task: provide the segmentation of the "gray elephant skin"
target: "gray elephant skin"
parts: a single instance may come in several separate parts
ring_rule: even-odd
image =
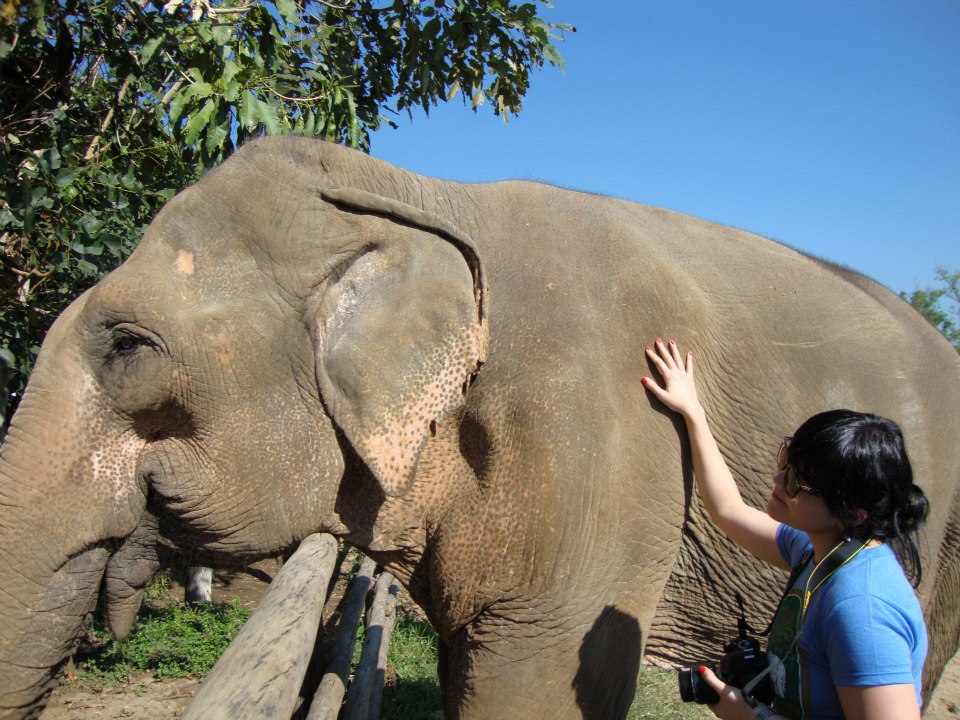
[[[0,718],[23,718],[37,713],[99,597],[114,632],[127,634],[148,578],[170,557],[218,567],[279,555],[313,532],[329,531],[360,547],[401,579],[441,637],[439,671],[447,718],[623,718],[632,702],[642,655],[663,664],[714,658],[735,627],[735,590],[746,596],[748,619],[761,626],[779,594],[782,576],[751,563],[709,527],[694,496],[682,425],[642,391],[643,347],[658,336],[678,338],[697,351],[701,393],[725,452],[750,501],[762,507],[770,489],[776,446],[806,417],[825,408],[846,407],[882,413],[902,423],[918,479],[934,504],[923,542],[927,573],[919,592],[932,630],[926,689],[931,689],[956,648],[960,623],[958,556],[960,363],[954,349],[905,303],[873,282],[752,234],[638,204],[525,182],[464,185],[419,176],[337,145],[296,138],[256,140],[166,205],[127,262],[72,304],[49,332],[1,453],[0,503]]]

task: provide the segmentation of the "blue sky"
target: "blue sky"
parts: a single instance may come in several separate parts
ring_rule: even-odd
[[[474,114],[458,100],[424,114],[398,118],[399,129],[382,129],[372,138],[372,154],[420,173],[463,182],[530,179],[664,207],[761,234],[860,271],[899,292],[934,285],[937,264],[960,270],[960,7],[956,0],[710,1],[554,0],[554,8],[540,11],[546,19],[577,26],[558,46],[567,64],[564,73],[548,65],[534,75],[522,113],[505,125],[486,105]]]

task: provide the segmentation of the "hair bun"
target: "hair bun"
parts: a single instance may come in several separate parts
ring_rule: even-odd
[[[929,501],[922,488],[912,483],[905,503],[896,510],[896,522],[901,533],[911,533],[916,531],[925,521],[929,513]]]

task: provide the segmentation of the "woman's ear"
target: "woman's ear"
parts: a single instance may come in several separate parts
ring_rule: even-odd
[[[869,516],[868,512],[861,508],[854,508],[851,512],[846,515],[846,519],[837,519],[837,523],[841,532],[845,538],[857,535],[851,531],[857,528],[865,522]]]
[[[372,217],[370,222],[389,226],[374,235],[388,238],[349,259],[339,275],[321,289],[313,318],[317,381],[327,410],[390,497],[401,494],[410,487],[422,449],[439,424],[456,419],[469,384],[486,354],[486,328],[478,311],[474,278],[458,247],[434,234]]]

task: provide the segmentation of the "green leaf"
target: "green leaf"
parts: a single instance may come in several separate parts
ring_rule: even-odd
[[[291,25],[295,25],[299,18],[299,14],[297,4],[292,0],[276,0],[275,4],[281,16],[285,22]]]
[[[57,185],[64,188],[72,184],[76,178],[78,171],[73,168],[61,168],[56,175],[55,181]]]
[[[423,26],[422,30],[423,34],[432,38],[436,38],[440,34],[441,26],[440,20],[436,17],[433,17]]]
[[[189,98],[193,98],[202,99],[210,96],[214,90],[212,85],[206,82],[201,81],[191,85],[182,93]]]
[[[94,277],[100,274],[97,267],[88,261],[81,259],[77,259],[77,265],[83,275],[87,277]]]
[[[122,246],[120,240],[116,236],[110,235],[102,236],[103,244],[110,253],[116,257],[120,257],[122,253]]]
[[[235,103],[239,97],[242,87],[240,83],[234,80],[225,83],[223,94],[225,100],[230,103]]]
[[[222,105],[217,100],[216,116],[208,125],[204,147],[207,153],[212,154],[223,147],[225,141],[229,135],[230,123],[230,119],[226,105]]]
[[[71,249],[80,254],[97,256],[101,255],[103,251],[103,247],[95,243],[87,246],[85,246],[79,243],[75,243]]]
[[[219,46],[226,46],[234,36],[233,24],[221,24],[219,25],[215,25],[212,29],[211,37],[215,44]]]
[[[191,85],[177,93],[172,100],[170,105],[169,116],[171,124],[175,126],[181,118],[185,109],[193,99],[202,99],[210,96],[213,92],[213,87],[209,83],[203,82],[199,82]]]
[[[149,64],[166,38],[165,35],[161,35],[144,43],[140,53],[140,59],[142,64],[145,65]]]
[[[48,171],[54,171],[60,168],[61,158],[59,151],[56,146],[51,146],[43,155],[43,164]]]
[[[80,223],[83,230],[88,236],[94,236],[103,226],[103,222],[95,217],[89,215],[81,219]]]
[[[179,93],[175,94],[170,103],[170,107],[168,113],[170,123],[175,126],[180,119],[183,111],[190,98],[180,91]]]
[[[17,365],[16,357],[10,349],[6,347],[2,347],[0,350],[0,362],[1,362],[11,369],[15,368]]]
[[[565,63],[563,58],[557,49],[553,44],[546,44],[543,48],[543,55],[547,61],[563,70],[565,69]]]
[[[248,90],[242,94],[240,99],[239,118],[240,125],[247,131],[253,131],[257,126],[259,122],[258,105],[259,101],[252,91]]]
[[[225,61],[221,78],[224,85],[231,83],[240,71],[242,66],[232,60],[229,59]]]
[[[199,111],[189,117],[188,121],[185,128],[185,141],[188,146],[193,146],[196,142],[200,133],[205,129],[211,117],[216,110],[217,102],[215,98],[210,98],[204,104]]]

